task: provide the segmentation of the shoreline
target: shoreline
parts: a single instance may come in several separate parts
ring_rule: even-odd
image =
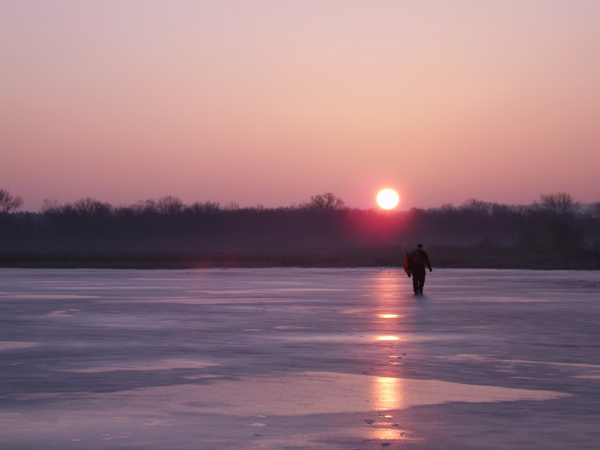
[[[274,252],[104,252],[74,253],[44,252],[0,253],[0,268],[52,268],[145,269],[171,269],[175,270],[209,268],[267,268],[290,267],[324,268],[385,267],[401,267],[404,259],[400,251],[356,251]],[[513,253],[505,251],[497,252],[489,252],[455,249],[437,250],[433,249],[429,252],[434,268],[497,269],[564,270],[600,270],[600,255],[596,253],[570,254],[535,254]]]

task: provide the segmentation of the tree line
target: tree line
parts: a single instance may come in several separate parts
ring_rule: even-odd
[[[444,246],[487,249],[509,249],[522,252],[551,253],[600,252],[600,202],[582,205],[565,192],[543,195],[529,206],[516,206],[491,203],[471,199],[458,206],[447,204],[437,208],[424,209],[414,208],[408,211],[387,211],[351,208],[331,192],[313,196],[305,203],[288,207],[270,208],[259,207],[243,208],[233,202],[224,206],[213,202],[186,204],[173,195],[119,207],[87,197],[69,204],[45,201],[40,212],[17,212],[23,203],[22,198],[0,188],[0,251],[7,252],[112,252],[142,251],[165,252],[275,252],[320,250],[337,251],[391,248],[405,250],[421,242],[428,246]]]

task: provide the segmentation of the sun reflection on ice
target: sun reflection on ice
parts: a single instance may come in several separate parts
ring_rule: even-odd
[[[377,411],[388,411],[399,410],[405,407],[403,400],[404,386],[403,379],[388,377],[376,377],[375,382],[373,384],[372,401]],[[380,415],[380,420],[371,423],[371,438],[385,440],[398,440],[404,435],[398,423],[395,423],[392,415]]]
[[[373,402],[377,410],[382,411],[397,410],[403,408],[403,379],[390,377],[375,377],[375,383],[372,384],[373,388]]]
[[[393,427],[389,426],[383,427],[378,427],[374,424],[372,427],[371,439],[390,440],[397,440],[401,438],[404,434],[399,427]]]

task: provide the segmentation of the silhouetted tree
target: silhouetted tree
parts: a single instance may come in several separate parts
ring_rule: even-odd
[[[141,201],[130,207],[138,214],[154,214],[158,213],[157,203],[154,199],[150,199],[143,201]]]
[[[600,202],[594,202],[589,205],[585,214],[594,220],[600,222]]]
[[[320,211],[324,213],[328,213],[345,209],[345,204],[343,200],[335,196],[334,194],[328,192],[320,195],[311,196],[311,200],[308,206],[310,209],[314,209]]]
[[[0,188],[0,217],[2,214],[6,216],[12,214],[23,205],[24,201],[19,195],[15,196],[11,195],[9,191]]]
[[[444,203],[439,209],[440,211],[446,214],[450,214],[456,212],[456,207],[451,203]]]
[[[0,238],[4,238],[7,233],[9,233],[12,226],[12,216],[16,210],[20,208],[23,204],[23,199],[19,196],[12,196],[9,191],[0,188]]]
[[[143,250],[148,251],[317,251],[364,249],[377,250],[405,245],[409,250],[419,241],[429,246],[477,247],[486,251],[503,250],[524,242],[527,246],[514,247],[514,251],[533,254],[545,251],[556,254],[584,248],[600,250],[600,202],[583,208],[566,193],[544,195],[532,206],[507,206],[470,199],[457,207],[448,203],[439,208],[384,212],[377,209],[364,210],[346,207],[343,201],[331,193],[311,196],[308,203],[282,208],[243,208],[234,203],[223,206],[212,202],[185,204],[178,197],[168,196],[155,200],[151,199],[128,206],[113,207],[109,204],[87,198],[64,204],[45,200],[40,213],[12,213],[9,227],[5,226],[0,236],[1,249],[51,249],[66,252]],[[22,204],[22,199],[17,206],[13,200],[11,212]]]
[[[97,200],[90,198],[85,198],[77,201],[73,204],[73,208],[77,215],[86,219],[93,218],[106,217],[110,215],[113,209],[111,205],[107,203],[103,203]]]
[[[574,219],[580,208],[580,204],[574,200],[570,194],[563,192],[546,195],[542,194],[540,197],[540,201],[535,201],[534,204],[537,211],[547,215],[555,219],[563,219],[570,220]]]
[[[217,202],[210,202],[200,203],[196,202],[189,206],[189,210],[196,214],[213,214],[221,210],[221,205]]]
[[[232,202],[234,201],[227,203],[224,207],[225,210],[230,211],[237,211],[240,209],[240,205],[236,202]]]
[[[158,213],[166,215],[171,216],[181,213],[184,209],[184,205],[181,199],[177,197],[170,196],[166,196],[159,199],[156,203],[156,209]]]
[[[596,202],[589,205],[588,206],[583,216],[584,216],[585,225],[587,233],[594,249],[600,250],[600,202]]]
[[[491,205],[488,203],[472,198],[464,202],[461,209],[480,215],[487,215],[490,213]]]
[[[548,247],[565,252],[566,251],[579,249],[583,245],[582,235],[576,224],[577,215],[580,209],[580,204],[574,200],[570,194],[562,192],[553,194],[541,195],[539,202],[534,202],[534,214],[538,224],[538,228]]]

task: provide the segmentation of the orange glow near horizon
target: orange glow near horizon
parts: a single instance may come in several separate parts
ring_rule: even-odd
[[[513,205],[529,205],[542,194],[565,191],[582,203],[599,202],[597,185],[600,141],[596,120],[600,113],[600,64],[594,56],[600,54],[600,2],[551,2],[508,0],[492,2],[469,2],[469,8],[457,8],[453,2],[366,2],[343,2],[328,0],[293,2],[202,1],[152,2],[52,2],[39,0],[32,2],[0,2],[0,49],[3,65],[0,89],[1,188],[24,198],[24,211],[39,211],[44,199],[71,202],[88,197],[117,206],[173,195],[187,204],[198,202],[238,203],[242,207],[277,207],[302,204],[315,195],[330,191],[352,208],[374,208],[375,189],[395,186],[401,195],[400,209],[438,207],[449,202],[457,205],[469,199]]]

